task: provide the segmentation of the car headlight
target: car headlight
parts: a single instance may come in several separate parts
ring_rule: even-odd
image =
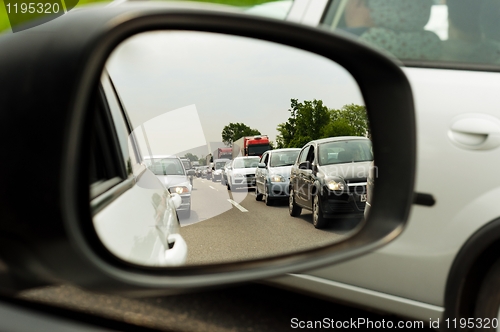
[[[169,189],[171,193],[183,194],[188,193],[189,193],[189,188],[184,186],[177,186],[175,187],[170,187]]]
[[[282,175],[273,175],[271,176],[270,177],[270,181],[273,182],[286,182],[285,176],[284,178]]]
[[[243,175],[238,173],[233,175],[235,176],[233,177],[239,178],[243,177]]]
[[[345,184],[342,180],[338,179],[327,179],[325,182],[326,186],[331,190],[339,191],[343,191],[345,188]]]

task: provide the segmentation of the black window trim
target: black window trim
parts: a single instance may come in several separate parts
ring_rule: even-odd
[[[111,116],[109,107],[104,90],[101,84],[99,86],[98,100],[96,104],[94,123],[95,134],[99,143],[102,147],[104,151],[103,156],[106,167],[106,171],[109,173],[109,177],[90,184],[90,195],[91,205],[93,213],[96,205],[102,205],[102,202],[95,200],[97,198],[122,182],[126,180],[134,181],[134,178],[128,178],[124,160],[121,150],[117,135]],[[95,148],[91,145],[91,149]]]

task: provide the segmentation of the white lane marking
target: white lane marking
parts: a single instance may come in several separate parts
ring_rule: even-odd
[[[210,188],[215,190],[218,191],[217,189],[211,186],[209,186]]]
[[[241,211],[244,212],[248,212],[248,210],[243,207],[239,204],[233,200],[231,199],[227,199],[229,202]]]

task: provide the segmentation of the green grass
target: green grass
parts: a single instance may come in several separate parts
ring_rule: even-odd
[[[184,0],[187,1],[195,1],[209,3],[213,3],[230,5],[244,7],[248,7],[268,2],[272,2],[277,0]],[[8,18],[7,13],[3,1],[1,1],[0,10],[0,32],[11,32],[10,24]],[[98,2],[112,2],[109,0],[80,0],[77,6],[82,6],[93,3]],[[39,0],[35,1],[33,0],[29,0],[34,2],[38,2]]]

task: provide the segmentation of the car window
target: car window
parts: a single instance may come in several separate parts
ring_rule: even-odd
[[[93,116],[93,129],[90,141],[90,165],[89,170],[90,198],[93,199],[128,178],[133,173],[133,167],[138,163],[133,152],[132,141],[128,139],[128,127],[114,89],[107,75],[101,76],[101,85]]]
[[[269,154],[267,153],[265,153],[262,157],[260,161],[260,162],[266,164],[267,166],[268,162]]]
[[[354,141],[345,141],[331,142],[319,144],[318,151],[318,159],[320,165],[326,165],[353,162],[373,161],[373,156],[371,150],[371,142],[368,140],[356,140]]]
[[[300,164],[306,161],[309,149],[310,149],[310,146],[306,146],[308,147],[303,148],[301,152],[300,157],[298,161],[298,164]]]
[[[187,160],[183,160],[182,162],[185,169],[188,170],[192,168],[191,163]]]
[[[312,144],[311,147],[308,152],[306,161],[310,162],[308,163],[313,163],[315,158],[315,148]]]
[[[294,164],[300,151],[296,150],[297,151],[290,151],[274,152],[272,155],[270,165],[272,167],[274,167],[289,166]]]
[[[101,80],[102,88],[104,92],[107,104],[106,105],[109,110],[111,114],[116,133],[123,157],[123,161],[127,169],[128,174],[132,173],[131,166],[131,161],[130,156],[131,154],[129,150],[130,147],[128,137],[129,139],[129,131],[128,126],[123,114],[122,109],[114,88],[108,76],[104,74]]]
[[[170,158],[166,159],[154,159],[150,167],[151,171],[156,175],[183,175],[185,174],[183,166],[179,160],[175,158]]]
[[[216,170],[219,169],[223,168],[225,166],[226,162],[227,161],[223,161],[219,162],[216,162],[215,164],[215,168]]]
[[[497,23],[500,18],[500,2],[493,0],[418,0],[340,0],[331,2],[327,11],[323,23],[331,29],[339,30],[409,64],[428,66],[441,66],[446,67],[456,65],[471,69],[479,68],[478,65],[499,66],[500,62],[500,30]]]
[[[239,169],[244,168],[255,168],[257,167],[259,162],[259,158],[246,158],[244,159],[235,159],[233,168]]]

